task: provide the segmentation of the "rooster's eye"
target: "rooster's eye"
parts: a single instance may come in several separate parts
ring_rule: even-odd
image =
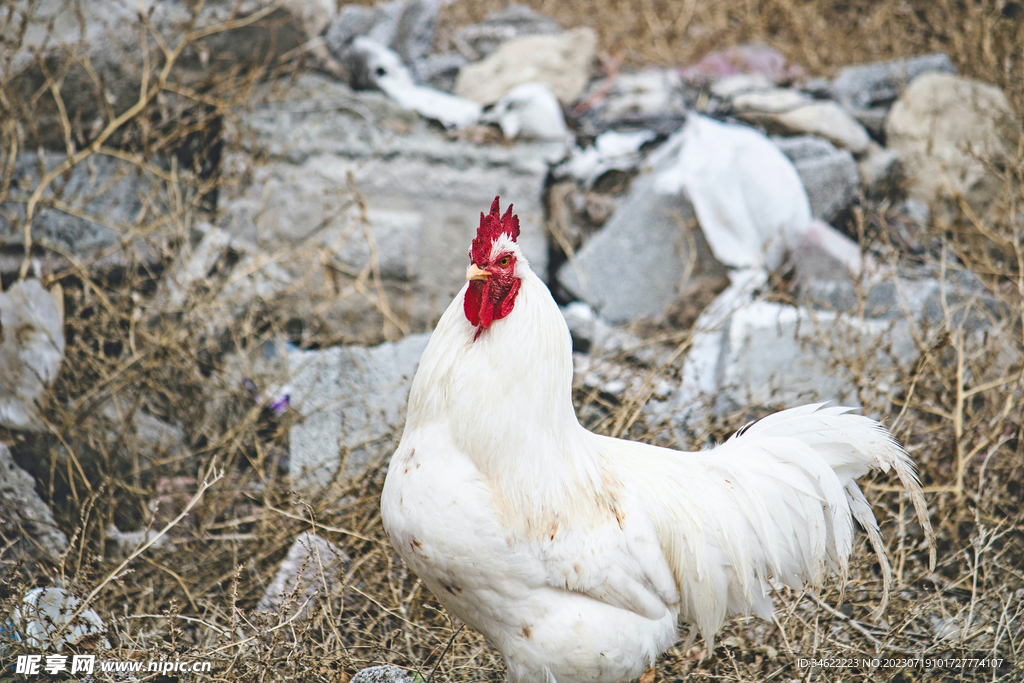
[[[499,266],[503,267],[508,266],[510,260],[508,256],[504,256],[499,262]]]

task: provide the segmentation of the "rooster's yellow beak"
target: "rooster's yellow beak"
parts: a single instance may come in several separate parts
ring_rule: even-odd
[[[485,281],[490,277],[490,273],[481,269],[474,264],[470,264],[467,269],[466,274],[466,281],[479,280]]]

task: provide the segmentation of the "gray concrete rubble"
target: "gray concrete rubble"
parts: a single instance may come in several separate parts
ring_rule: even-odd
[[[356,37],[364,36],[396,52],[405,64],[410,65],[426,57],[432,51],[436,29],[438,10],[442,4],[436,0],[392,0],[371,6],[348,4],[342,6],[326,32],[325,41],[332,53],[339,59],[343,59],[345,53]]]
[[[334,544],[311,532],[303,532],[294,541],[270,584],[266,589],[257,606],[257,610],[274,612],[281,621],[310,611],[316,599],[325,600],[330,598],[335,590],[344,585],[345,566],[349,561],[348,555]]]
[[[35,481],[31,475],[16,464],[8,447],[0,442],[0,521],[0,533],[4,547],[13,547],[13,554],[5,554],[2,564],[7,566],[11,558],[32,561],[43,559],[54,562],[67,550],[68,538],[57,526],[50,509],[39,497],[35,489]]]
[[[123,265],[133,258],[147,264],[157,262],[170,234],[170,230],[154,231],[148,224],[159,223],[155,218],[169,213],[171,197],[178,193],[188,194],[186,188],[161,176],[159,160],[148,170],[105,154],[94,154],[54,179],[42,194],[33,217],[31,235],[36,246],[47,251],[41,262],[48,269],[77,262],[93,268]],[[64,152],[43,152],[39,154],[24,151],[18,154],[11,177],[11,187],[0,209],[0,272],[17,272],[22,259],[12,256],[24,248],[24,229],[28,202],[41,180],[40,169],[48,173],[59,167],[68,158]]]
[[[857,156],[865,152],[870,138],[864,127],[834,101],[815,100],[796,90],[790,89],[772,89],[742,92],[731,97],[732,109],[739,118],[765,127],[771,132],[793,135],[809,134],[825,138],[838,147],[848,149]]]
[[[773,137],[773,141],[792,162],[803,183],[810,203],[812,215],[827,222],[833,220],[857,198],[861,183],[857,162],[848,150],[838,149],[828,141],[819,137],[803,135],[789,138]]]
[[[211,74],[245,64],[273,64],[282,57],[309,49],[314,59],[328,57],[310,44],[326,29],[336,13],[333,0],[210,0],[202,4],[198,17],[193,17],[192,4],[171,0],[147,0],[142,4],[129,0],[100,0],[76,4],[77,11],[67,11],[67,3],[56,0],[33,2],[18,0],[11,5],[12,17],[5,25],[5,36],[21,46],[10,63],[10,71],[0,75],[11,79],[12,91],[25,100],[46,88],[46,72],[62,74],[62,100],[73,141],[80,143],[103,127],[106,106],[119,115],[138,101],[144,65],[156,64],[163,57],[153,40],[147,44],[148,56],[143,58],[140,11],[145,12],[149,26],[171,46],[182,40],[191,25],[196,30],[224,26],[225,30],[212,32],[181,51],[173,76],[187,86],[197,86]],[[53,149],[65,149],[66,139],[60,111],[51,98],[40,98],[34,109],[40,139],[30,141],[29,149],[41,144]],[[264,19],[232,28],[230,21],[259,15]],[[15,35],[23,20],[27,31],[19,41]],[[146,75],[152,84],[155,74]]]
[[[395,343],[385,343],[375,347],[335,347],[319,351],[297,351],[289,354],[295,392],[292,400],[302,420],[290,431],[290,468],[292,479],[300,486],[322,489],[337,477],[347,480],[360,476],[369,468],[385,461],[396,443],[395,438],[404,422],[407,397],[414,373],[429,338],[429,334],[415,334]]]
[[[574,295],[584,301],[611,323],[619,324],[645,317],[658,316],[677,297],[683,287],[695,279],[710,277],[723,271],[723,266],[717,262],[697,224],[693,206],[683,194],[666,194],[655,191],[653,172],[637,178],[630,192],[604,225],[558,272],[558,282]]]
[[[453,40],[454,46],[465,60],[476,62],[495,52],[503,43],[515,38],[531,35],[551,35],[560,33],[564,30],[557,22],[536,12],[527,6],[513,3],[504,9],[490,14],[482,23],[463,26],[456,31]]]
[[[856,296],[853,278],[834,263],[817,271],[797,262],[801,286],[799,307],[764,301],[761,297],[766,281],[764,274],[753,271],[733,271],[733,284],[708,307],[695,324],[692,345],[682,365],[679,379],[669,384],[666,398],[655,395],[643,410],[651,425],[666,425],[677,443],[689,444],[689,434],[710,417],[733,414],[754,407],[775,409],[817,401],[832,400],[844,405],[859,406],[868,398],[874,406],[888,404],[898,375],[912,365],[927,341],[927,330],[961,329],[970,348],[981,349],[987,332],[999,326],[1007,313],[971,274],[891,273],[877,267],[865,276],[863,301]]]
[[[955,69],[947,54],[937,53],[912,58],[842,67],[827,89],[828,95],[849,111],[856,118],[876,137],[881,138],[884,134],[884,120],[892,104],[916,77],[925,73],[955,73]]]
[[[351,683],[413,683],[413,679],[406,670],[396,666],[389,665],[366,668],[356,673],[353,677]]]
[[[542,193],[554,145],[564,147],[564,142],[481,145],[445,137],[380,93],[355,91],[330,79],[309,75],[284,92],[272,93],[244,119],[243,129],[231,132],[235,143],[227,167],[237,166],[238,184],[222,192],[221,227],[275,260],[291,277],[290,299],[298,317],[314,317],[339,336],[354,338],[378,336],[394,319],[418,329],[433,325],[463,283],[467,249],[479,223],[479,215],[497,195],[514,204],[522,230],[519,242],[532,267],[543,274],[548,260]],[[255,152],[262,160],[253,167],[244,162]],[[365,271],[370,283],[364,287],[358,275]],[[383,289],[373,286],[379,276]]]

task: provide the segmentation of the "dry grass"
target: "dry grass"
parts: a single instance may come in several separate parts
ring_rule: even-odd
[[[268,372],[262,350],[289,337],[290,313],[279,300],[260,301],[239,314],[226,314],[218,298],[229,282],[215,277],[172,310],[161,304],[159,283],[224,180],[210,173],[209,140],[250,98],[254,85],[274,70],[287,73],[302,63],[266,64],[222,75],[193,91],[175,86],[172,54],[154,44],[151,86],[125,116],[107,115],[100,130],[85,134],[65,119],[60,138],[77,141],[67,166],[104,154],[159,179],[173,172],[183,194],[161,190],[124,239],[151,246],[158,258],[143,259],[130,249],[116,267],[95,270],[67,259],[42,277],[64,287],[68,345],[64,366],[44,411],[49,430],[39,435],[0,433],[21,464],[32,471],[72,544],[58,564],[5,565],[0,594],[6,612],[29,586],[62,583],[105,617],[114,659],[211,659],[214,681],[343,681],[363,666],[393,662],[436,680],[491,681],[504,679],[503,663],[477,633],[460,629],[393,553],[381,527],[378,506],[383,470],[311,495],[295,491],[277,463],[287,450],[288,415],[278,420],[254,401],[241,380]],[[822,594],[779,592],[775,623],[735,619],[720,636],[716,649],[675,647],[659,663],[658,680],[1020,681],[1024,668],[1024,453],[1022,402],[1024,266],[1021,227],[1023,164],[1009,167],[1001,211],[986,220],[965,213],[928,231],[935,248],[915,259],[938,271],[970,270],[1008,312],[984,335],[971,334],[953,308],[935,325],[914,327],[919,356],[909,367],[896,366],[892,389],[879,391],[873,349],[852,351],[823,332],[821,344],[833,354],[835,370],[856,379],[866,409],[883,414],[919,465],[938,539],[938,564],[932,572],[907,500],[881,475],[863,487],[876,510],[898,582],[883,620],[871,617],[881,595],[881,577],[862,538],[842,605],[835,587]],[[708,50],[758,39],[778,48],[812,74],[827,74],[846,64],[944,49],[964,73],[1004,86],[1018,112],[1024,112],[1024,9],[1019,2],[836,2],[831,0],[687,2],[574,0],[530,3],[568,26],[586,22],[598,29],[603,50],[624,53],[629,64],[692,62]],[[293,539],[308,529],[336,543],[352,558],[344,573],[302,618],[253,611]],[[623,401],[580,390],[578,410],[595,430],[644,439],[666,439],[639,411],[655,379],[678,368],[634,367],[647,382]],[[38,108],[53,108],[61,88],[59,76],[28,98],[9,81],[0,86],[4,116],[0,143],[7,169]],[[800,658],[851,657],[891,658],[1002,658],[1000,668],[946,666],[930,671],[889,666],[813,671],[797,666]],[[880,259],[903,259],[887,206],[864,205],[853,223]],[[140,409],[180,430],[177,447],[153,447],[135,434]],[[161,544],[122,552],[106,536],[111,523],[123,531],[168,528]],[[458,2],[445,9],[443,33],[504,3]],[[722,438],[751,416],[744,413],[704,424],[684,447]],[[348,274],[372,298],[376,290],[371,272]],[[17,190],[37,198],[39,209],[58,205],[37,187]],[[686,333],[668,333],[659,343],[685,349]],[[21,650],[9,643],[3,660]],[[0,199],[16,191],[3,184]]]

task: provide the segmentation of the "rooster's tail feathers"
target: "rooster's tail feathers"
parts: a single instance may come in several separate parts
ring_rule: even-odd
[[[911,497],[934,554],[934,540],[920,486],[908,455],[879,423],[843,408],[817,404],[780,412],[755,423],[714,450],[685,454],[636,443],[608,439],[607,453],[627,456],[622,467],[648,495],[661,544],[680,591],[680,617],[696,625],[709,644],[729,614],[753,612],[771,618],[770,579],[799,590],[806,582],[820,587],[831,569],[845,582],[853,541],[853,520],[864,528],[882,566],[884,590],[883,609],[891,583],[891,572],[876,520],[855,479],[873,469],[894,470]]]

